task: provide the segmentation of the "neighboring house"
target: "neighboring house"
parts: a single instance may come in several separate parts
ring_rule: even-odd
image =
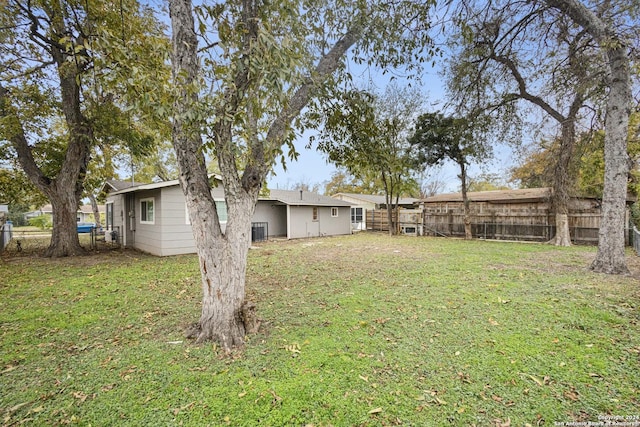
[[[366,210],[379,210],[386,209],[386,197],[382,195],[370,195],[350,193],[337,193],[331,196],[332,198],[350,203],[352,205],[351,210],[351,221],[353,230],[366,230]],[[413,208],[418,199],[412,198],[400,198],[398,204],[399,207],[406,208]],[[393,201],[395,204],[395,197]]]
[[[196,249],[184,196],[178,180],[131,186],[118,190],[108,191],[106,210],[106,240],[115,239],[124,246],[138,249],[159,256],[194,253]],[[289,239],[346,234],[350,234],[350,204],[309,192],[272,190],[268,196],[260,197],[252,220],[252,240],[263,240],[268,237],[284,237]],[[223,232],[226,224],[227,214],[222,185],[212,187],[212,195],[215,200]]]
[[[534,188],[526,189],[468,192],[470,202],[472,227],[474,237],[546,241],[555,235],[555,214],[551,205],[552,188]],[[419,204],[423,211],[425,232],[450,235],[464,235],[463,204],[461,192],[437,195],[421,200]],[[589,197],[572,197],[569,201],[569,212],[568,216],[571,236],[574,242],[587,243],[597,243],[601,212],[601,199]],[[633,202],[630,198],[627,205],[627,224],[630,213],[629,207]]]
[[[82,205],[78,210],[76,214],[76,221],[80,223],[86,223],[95,222],[94,217],[93,210],[91,205]],[[48,204],[34,211],[29,212],[25,214],[25,218],[28,220],[31,218],[38,217],[43,215],[47,215],[52,216],[52,206]],[[98,205],[98,208],[101,215],[105,214],[106,205]]]

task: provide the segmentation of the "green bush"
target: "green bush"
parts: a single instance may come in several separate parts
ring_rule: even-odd
[[[32,218],[29,219],[29,225],[37,227],[41,229],[41,230],[50,229],[52,228],[52,220],[50,216],[48,215],[40,215],[40,216]]]

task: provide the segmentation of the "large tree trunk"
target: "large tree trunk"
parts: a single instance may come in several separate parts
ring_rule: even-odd
[[[173,63],[173,75],[182,91],[174,104],[173,143],[180,171],[180,181],[188,208],[197,251],[199,257],[203,296],[201,319],[189,333],[200,342],[211,340],[218,342],[225,351],[243,346],[246,332],[245,319],[249,325],[256,323],[251,319],[247,319],[248,312],[244,303],[245,277],[248,251],[250,244],[250,228],[258,191],[247,191],[234,180],[235,172],[228,170],[230,163],[220,159],[224,186],[228,212],[228,221],[223,234],[209,184],[198,123],[188,122],[186,113],[199,102],[195,86],[198,76],[197,40],[194,30],[194,23],[190,0],[174,0],[169,3],[172,25]],[[230,133],[220,137],[230,140]]]
[[[610,27],[578,0],[546,0],[547,4],[560,10],[588,31],[599,43],[607,58],[609,67],[609,89],[605,125],[605,170],[602,212],[599,234],[598,252],[591,266],[591,270],[611,274],[625,274],[629,273],[625,257],[625,218],[628,174],[630,168],[627,150],[628,125],[632,99],[628,51],[625,41],[615,33],[615,29]]]
[[[68,144],[60,169],[55,177],[46,176],[38,166],[26,137],[23,125],[11,104],[9,91],[0,85],[0,117],[12,123],[13,134],[9,138],[18,155],[18,160],[25,173],[38,189],[44,193],[52,204],[53,224],[53,232],[50,245],[45,253],[46,256],[57,257],[80,255],[85,253],[79,242],[76,226],[76,214],[84,187],[84,181],[90,156],[92,141],[92,127],[82,111],[81,104],[80,83],[83,66],[77,59],[74,52],[69,52],[65,46],[59,44],[58,40],[72,33],[65,23],[60,1],[51,3],[50,8],[45,8],[50,22],[51,38],[46,48],[51,55],[52,61],[56,64],[60,91],[60,104],[67,128]],[[37,39],[38,26],[36,20],[30,28],[33,37]]]
[[[465,239],[469,240],[473,238],[472,233],[470,215],[470,202],[468,198],[467,191],[467,170],[464,161],[462,161],[459,163],[461,170],[460,178],[461,180],[461,188],[463,203],[463,219],[464,225]]]
[[[247,312],[245,302],[245,283],[248,252],[251,242],[250,235],[251,219],[254,211],[255,201],[246,194],[229,206],[230,212],[237,212],[232,223],[228,223],[225,235],[216,237],[206,225],[206,221],[196,221],[193,231],[197,242],[203,285],[202,313],[194,335],[198,342],[212,340],[220,343],[225,350],[244,346],[245,334],[256,330],[250,330],[255,321],[247,316],[254,314]]]
[[[627,151],[627,140],[631,98],[629,67],[626,49],[622,47],[608,49],[607,53],[611,70],[610,85],[605,126],[605,169],[602,214],[599,232],[599,241],[597,255],[591,266],[591,270],[611,274],[628,274],[629,270],[626,263],[625,254],[625,219],[628,175],[630,168],[630,163]]]
[[[557,160],[554,169],[554,180],[552,198],[552,205],[555,212],[555,216],[556,236],[550,241],[557,246],[571,246],[570,230],[568,217],[569,211],[569,192],[572,186],[573,178],[574,174],[570,173],[571,161],[573,155],[575,143],[575,122],[578,111],[582,104],[582,97],[577,94],[568,116],[562,123],[561,140]]]
[[[45,253],[45,256],[53,257],[74,256],[83,255],[87,252],[80,246],[77,229],[77,216],[78,202],[73,191],[65,192],[60,190],[55,192],[49,192],[48,196],[52,206],[52,218],[53,224],[51,242]]]

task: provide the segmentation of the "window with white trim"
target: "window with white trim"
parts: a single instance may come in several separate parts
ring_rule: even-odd
[[[351,208],[351,222],[354,223],[358,223],[363,222],[363,208],[361,207],[357,207],[355,208]]]
[[[331,217],[338,217],[339,209],[336,207],[332,207],[331,210]]]
[[[140,224],[155,224],[154,217],[154,198],[140,199],[140,209],[141,207],[140,216]]]
[[[313,207],[312,210],[312,221],[318,221],[318,209],[317,207]]]
[[[215,200],[216,209],[218,214],[220,224],[225,224],[228,218],[226,201],[222,200]],[[191,224],[190,219],[188,208],[185,204],[185,212],[186,224]]]

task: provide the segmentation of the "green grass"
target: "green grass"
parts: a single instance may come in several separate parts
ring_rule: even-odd
[[[79,259],[8,258],[0,262],[0,419],[3,425],[128,425],[141,426],[200,425],[265,426],[494,425],[532,426],[574,421],[599,421],[599,416],[640,416],[640,377],[639,282],[633,277],[612,277],[592,273],[586,268],[596,253],[593,247],[555,248],[547,245],[383,236],[372,233],[337,238],[267,243],[250,252],[247,296],[256,302],[263,322],[260,333],[249,337],[246,349],[231,356],[222,356],[214,344],[197,345],[183,339],[183,327],[199,318],[200,280],[195,256],[157,258],[133,252],[107,252]],[[637,274],[639,261],[629,253],[629,265]]]

